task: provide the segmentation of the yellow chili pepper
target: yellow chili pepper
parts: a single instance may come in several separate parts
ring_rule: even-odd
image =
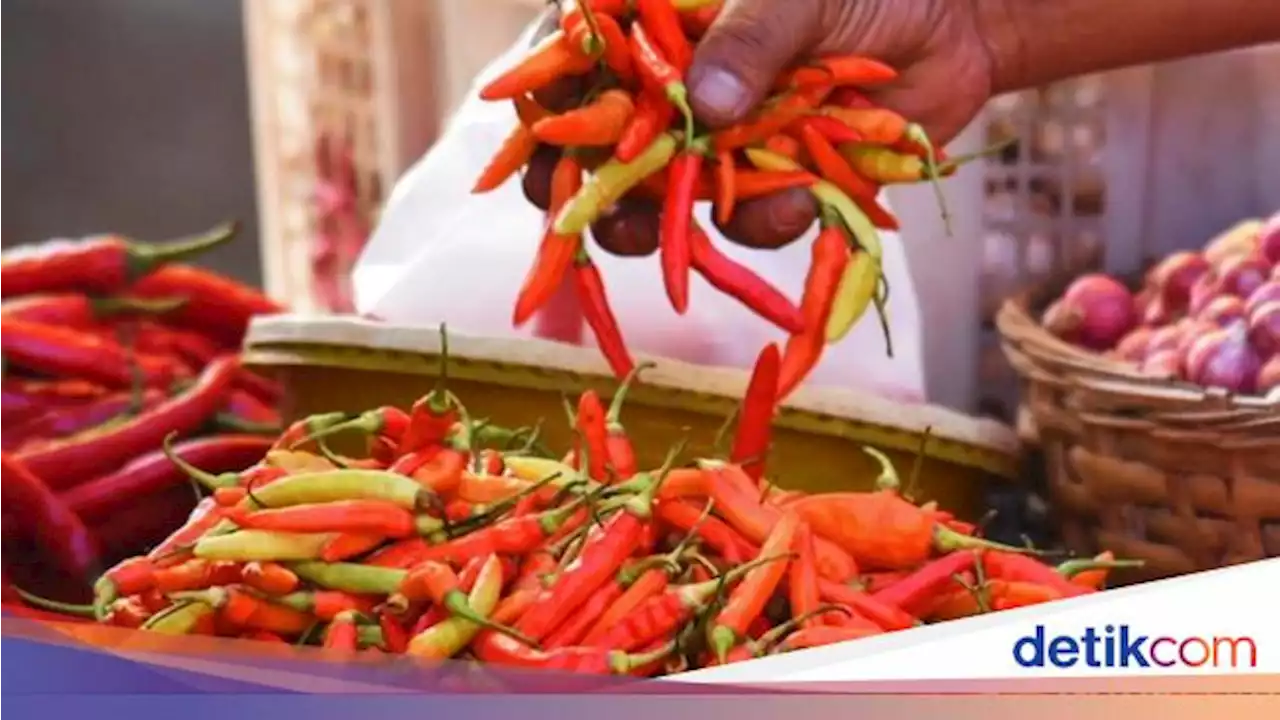
[[[873,301],[881,274],[880,261],[867,252],[855,251],[847,265],[839,285],[826,328],[826,339],[829,344],[843,338],[864,314]]]

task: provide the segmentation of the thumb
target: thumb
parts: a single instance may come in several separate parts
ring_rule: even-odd
[[[714,128],[737,123],[765,98],[777,74],[814,43],[821,36],[821,8],[823,0],[728,0],[723,10],[699,43],[687,77],[691,104],[699,120]]]

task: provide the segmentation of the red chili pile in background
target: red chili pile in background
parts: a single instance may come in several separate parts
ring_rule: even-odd
[[[1096,592],[1111,568],[1134,565],[1109,556],[1048,566],[1025,549],[993,544],[931,502],[917,505],[885,456],[867,448],[884,465],[875,492],[808,494],[775,488],[763,476],[776,404],[780,352],[770,344],[756,363],[726,458],[681,460],[684,445],[673,448],[659,470],[641,470],[621,416],[626,389],[646,366],[639,366],[608,404],[588,389],[566,410],[576,438],[566,454],[544,449],[535,428],[506,428],[474,418],[442,382],[407,410],[384,405],[355,416],[331,412],[300,420],[281,434],[263,460],[240,472],[212,473],[181,463],[209,492],[185,525],[147,553],[118,563],[96,584],[94,606],[57,608],[114,625],[177,635],[197,634],[323,646],[334,653],[403,653],[426,659],[469,657],[500,665],[600,674],[656,675],[887,633],[938,621]],[[339,456],[328,448],[330,437],[354,434],[365,441],[364,457]]]
[[[1280,386],[1280,211],[1268,219],[1242,222],[1211,241],[1200,251],[1182,251],[1165,258],[1148,272],[1140,292],[1133,294],[1115,278],[1097,274],[1081,277],[1044,313],[1043,325],[1054,334],[1073,343],[1137,364],[1143,372],[1246,394],[1265,393]]]
[[[263,457],[279,427],[277,384],[240,367],[238,352],[251,316],[283,310],[262,294],[231,279],[179,262],[232,239],[237,228],[231,223],[189,240],[165,244],[140,244],[113,235],[18,248],[0,256],[0,351],[4,356],[3,399],[3,450],[4,604],[21,603],[9,581],[56,598],[86,598],[93,581],[109,563],[147,547],[181,524],[195,501],[187,476],[160,451],[161,442],[170,432],[182,439],[173,449],[178,456],[218,471],[238,469]]]
[[[875,106],[859,90],[895,80],[896,70],[873,59],[851,56],[816,58],[777,77],[775,96],[739,125],[709,133],[693,121],[683,80],[693,58],[693,47],[724,5],[716,0],[589,0],[562,4],[560,29],[541,42],[524,60],[480,90],[483,100],[514,102],[520,121],[475,184],[474,193],[497,189],[527,165],[541,144],[562,149],[551,183],[548,225],[535,261],[518,295],[512,322],[519,327],[545,306],[563,282],[573,282],[584,316],[616,375],[625,377],[634,364],[608,303],[603,281],[583,242],[584,232],[627,195],[646,197],[661,204],[659,254],[667,295],[678,314],[687,311],[691,271],[789,334],[783,357],[782,395],[788,395],[817,363],[826,344],[841,340],[870,306],[876,308],[883,322],[888,290],[881,269],[882,246],[877,229],[897,229],[897,220],[877,203],[877,192],[886,184],[936,180],[970,158],[941,158],[919,126],[887,109]],[[824,231],[813,245],[813,261],[799,306],[760,276],[719,252],[692,215],[696,201],[713,201],[718,224],[730,222],[736,203],[790,188],[809,188],[821,206]],[[588,77],[590,86],[582,106],[557,115],[540,106],[531,95],[560,79]]]

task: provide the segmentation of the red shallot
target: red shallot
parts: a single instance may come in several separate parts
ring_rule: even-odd
[[[1223,261],[1217,273],[1221,292],[1246,298],[1266,282],[1271,272],[1270,264],[1259,254],[1233,256]]]
[[[1181,376],[1181,362],[1180,357],[1176,351],[1171,349],[1166,349],[1147,356],[1140,366],[1141,371],[1145,374],[1165,378],[1175,378]]]
[[[1280,353],[1280,300],[1265,303],[1255,309],[1248,317],[1248,336],[1250,342],[1263,359],[1268,359]]]
[[[1249,295],[1244,307],[1246,316],[1250,314],[1258,307],[1269,302],[1280,301],[1280,280],[1276,279],[1271,279],[1262,285]]]
[[[1128,289],[1111,277],[1100,274],[1088,274],[1074,281],[1060,300],[1053,304],[1045,314],[1044,325],[1053,334],[1066,340],[1097,350],[1108,350],[1135,325],[1136,319],[1133,298]]]
[[[1131,362],[1140,362],[1144,359],[1151,336],[1156,332],[1152,327],[1138,327],[1127,334],[1118,342],[1114,351],[1115,356],[1123,360]]]
[[[1192,285],[1210,270],[1210,264],[1201,254],[1191,251],[1180,251],[1169,256],[1154,267],[1148,274],[1148,283],[1157,289],[1159,296],[1170,310],[1176,310],[1185,307],[1189,299]]]
[[[1263,365],[1259,371],[1256,383],[1257,391],[1261,393],[1267,393],[1280,387],[1280,354],[1275,355]]]
[[[1210,322],[1220,327],[1225,327],[1245,317],[1245,303],[1240,297],[1232,295],[1219,295],[1212,300],[1196,315],[1196,319]]]
[[[1280,212],[1277,212],[1268,220],[1260,232],[1257,244],[1257,252],[1274,266],[1280,266]],[[1273,277],[1276,274],[1273,267]]]
[[[1185,359],[1186,378],[1190,381],[1203,386],[1223,388],[1233,392],[1250,393],[1255,389],[1261,360],[1249,341],[1244,323],[1237,323],[1229,327],[1218,329],[1198,337],[1192,345]]]

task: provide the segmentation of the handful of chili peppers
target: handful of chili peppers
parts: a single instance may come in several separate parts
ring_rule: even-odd
[[[238,354],[250,317],[283,309],[254,289],[207,270],[179,263],[233,239],[237,226],[228,223],[183,241],[147,245],[112,235],[15,249],[0,256],[1,317],[0,344],[5,363],[3,382],[3,495],[0,502],[5,517],[6,609],[10,609],[9,574],[25,586],[59,597],[84,598],[107,562],[134,554],[167,534],[188,514],[194,501],[187,476],[162,453],[159,443],[170,433],[178,433],[175,455],[218,471],[237,470],[262,458],[280,428],[277,384],[240,366]]]
[[[470,658],[499,665],[604,675],[654,676],[910,629],[917,625],[1096,592],[1111,568],[1132,565],[1105,556],[1052,567],[1028,549],[993,544],[932,503],[914,504],[887,457],[868,447],[884,466],[873,492],[808,494],[777,489],[763,475],[773,416],[780,352],[771,345],[760,356],[725,458],[685,458],[683,446],[672,448],[660,469],[641,469],[623,420],[625,395],[647,365],[635,367],[609,402],[587,389],[568,408],[575,440],[562,454],[544,447],[537,428],[505,428],[474,417],[442,381],[408,409],[383,405],[359,414],[329,413],[307,417],[286,428],[263,459],[239,472],[212,473],[173,457],[208,493],[185,525],[155,547],[108,570],[97,582],[92,606],[55,608],[115,625],[177,635],[197,634],[320,646],[339,657],[359,653],[400,653],[427,659]],[[362,435],[368,452],[359,457],[338,455],[327,444],[335,435]]]
[[[476,181],[473,192],[488,192],[504,184],[528,164],[541,145],[557,146],[562,152],[553,175],[547,229],[515,305],[513,323],[519,327],[546,305],[561,284],[571,280],[597,343],[616,375],[625,376],[634,364],[608,302],[604,283],[583,241],[587,229],[626,195],[639,193],[661,203],[659,255],[666,292],[673,308],[682,315],[688,308],[690,277],[693,272],[787,333],[781,394],[786,397],[819,361],[825,345],[841,340],[871,307],[879,314],[889,354],[893,354],[885,315],[889,289],[882,272],[880,229],[897,229],[897,220],[878,203],[877,194],[884,185],[940,179],[970,158],[944,158],[918,124],[868,100],[860,90],[894,81],[897,71],[882,62],[859,56],[817,57],[786,71],[775,83],[776,94],[740,124],[713,132],[703,131],[690,112],[684,80],[697,41],[720,11],[721,0],[583,0],[562,5],[560,26],[519,63],[481,89],[483,100],[514,102],[520,121]],[[720,252],[692,216],[695,202],[711,201],[719,224],[729,222],[737,202],[792,188],[809,188],[822,209],[822,233],[814,243],[812,264],[798,305],[759,275]],[[539,106],[531,94],[570,76],[594,79],[583,105],[558,115]]]

